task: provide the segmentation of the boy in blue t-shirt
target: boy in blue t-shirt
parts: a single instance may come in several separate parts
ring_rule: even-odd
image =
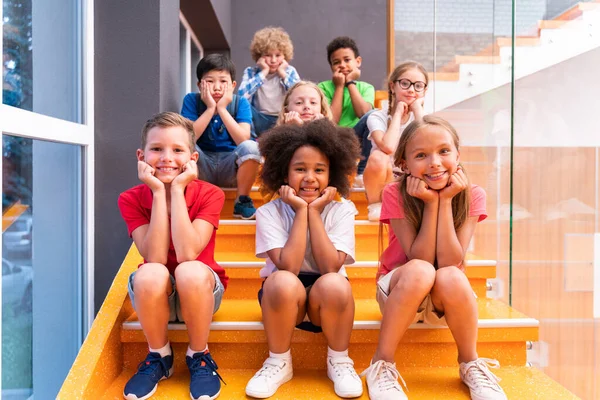
[[[261,159],[257,144],[252,133],[252,115],[250,105],[247,99],[233,95],[235,85],[235,66],[229,58],[221,54],[210,54],[199,61],[197,68],[198,87],[201,93],[189,93],[184,98],[181,114],[193,122],[196,144],[196,149],[199,153],[198,166],[201,179],[221,187],[237,187],[237,198],[235,202],[233,216],[244,219],[253,219],[256,211],[249,194],[257,175]]]

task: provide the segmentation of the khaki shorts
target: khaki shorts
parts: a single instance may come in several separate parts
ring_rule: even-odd
[[[436,310],[429,294],[428,294],[419,306],[416,314],[412,322],[413,323],[424,323],[432,325],[436,325],[447,326],[444,313]],[[380,278],[377,284],[377,288],[376,299],[379,305],[381,313],[383,314],[383,310],[389,294],[390,284],[393,274],[400,268],[396,268],[384,276]],[[473,293],[476,298],[477,296]]]

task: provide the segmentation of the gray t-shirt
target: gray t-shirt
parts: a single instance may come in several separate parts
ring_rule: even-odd
[[[275,71],[275,73],[267,75],[263,83],[256,92],[254,100],[254,105],[259,112],[269,115],[278,115],[281,109],[286,93],[286,89],[281,81],[281,77]]]
[[[381,131],[385,133],[388,128],[388,121],[390,121],[392,117],[388,115],[388,111],[386,107],[385,109],[380,110],[376,110],[369,115],[367,119],[367,126],[369,130],[368,138],[372,144],[372,151],[378,149],[378,147],[372,137],[372,132],[377,131]],[[406,123],[400,126],[400,133],[414,120],[414,114],[410,111],[409,118]]]

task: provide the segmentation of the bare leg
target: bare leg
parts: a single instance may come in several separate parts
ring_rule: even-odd
[[[390,292],[384,307],[378,346],[372,361],[382,360],[393,363],[396,350],[402,337],[414,319],[419,307],[423,300],[429,293],[434,284],[435,276],[435,269],[430,263],[420,260],[412,260],[395,270],[390,283]]]
[[[350,336],[353,325],[355,306],[351,288],[349,281],[343,276],[337,273],[328,273],[318,278],[309,293],[308,310],[308,315],[312,323],[318,326],[321,326],[330,348],[336,351],[342,351],[347,350],[349,346]]]
[[[453,267],[440,268],[436,273],[436,278],[431,295],[433,304],[436,310],[444,313],[446,321],[457,345],[459,362],[469,362],[478,358],[476,347],[477,340],[478,318],[477,302],[467,277],[459,268]]]
[[[260,164],[256,160],[248,159],[241,164],[238,169],[236,177],[237,177],[237,185],[238,197],[242,195],[248,196],[251,190],[252,186],[255,181],[257,176],[258,170]]]
[[[172,292],[172,288],[169,271],[164,265],[156,263],[148,263],[141,266],[134,276],[134,284],[135,306],[137,315],[150,348],[159,349],[165,346],[168,342],[167,327],[169,320],[170,313],[168,301],[168,297]]]
[[[306,291],[299,279],[295,274],[287,271],[276,271],[268,277],[263,286],[263,294],[261,303],[264,326],[270,351],[274,353],[284,353],[290,349],[292,336],[294,327],[302,321],[306,312]]]
[[[385,186],[392,179],[392,172],[390,162],[390,156],[379,150],[373,150],[370,155],[365,168],[363,176],[365,191],[367,198],[368,204],[374,204],[382,201],[381,193]]]
[[[195,351],[200,351],[204,350],[207,344],[214,307],[214,298],[213,294],[216,283],[212,271],[204,264],[198,261],[190,261],[179,264],[175,271],[176,286],[181,305],[181,312],[186,324],[188,330],[190,343],[190,348]]]

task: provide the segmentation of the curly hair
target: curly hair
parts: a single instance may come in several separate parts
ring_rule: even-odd
[[[255,32],[254,36],[250,45],[251,56],[255,62],[261,57],[267,54],[268,50],[277,49],[282,53],[286,61],[292,60],[293,56],[293,45],[287,32],[283,28],[279,27],[268,26]]]
[[[321,113],[326,119],[333,120],[333,115],[329,103],[326,98],[322,90],[314,82],[301,80],[292,86],[287,92],[284,98],[283,104],[279,114],[276,122],[276,126],[283,124],[284,118],[285,115],[288,111],[287,107],[289,103],[289,99],[291,95],[295,89],[301,86],[308,86],[316,90],[320,98],[321,106]]]
[[[347,197],[350,191],[350,176],[355,172],[357,160],[360,156],[360,147],[353,129],[338,127],[325,118],[299,126],[293,125],[282,125],[265,132],[258,140],[260,152],[265,158],[261,173],[261,193],[273,196],[286,181],[290,162],[297,149],[304,146],[311,146],[322,152],[327,158],[329,162],[329,186],[335,187],[341,195]]]
[[[351,38],[346,36],[340,36],[342,37],[337,37],[332,40],[327,46],[327,60],[331,66],[331,55],[336,51],[343,48],[348,48],[352,50],[356,58],[360,56],[358,48],[355,41]]]

